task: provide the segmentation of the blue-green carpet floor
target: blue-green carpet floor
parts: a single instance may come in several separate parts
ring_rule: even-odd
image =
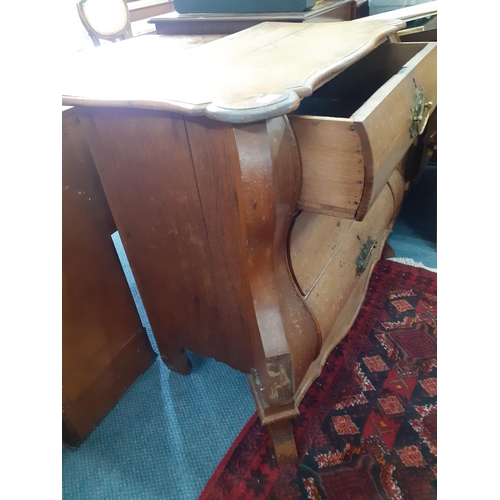
[[[240,431],[255,411],[254,403],[245,376],[220,363],[189,353],[193,366],[191,374],[185,377],[170,372],[159,359],[138,380],[103,421],[76,451],[63,446],[62,464],[63,478],[63,499],[69,500],[195,500]],[[429,165],[420,182],[409,195],[395,224],[389,240],[398,257],[410,258],[432,268],[436,268],[436,165]],[[156,350],[150,327],[125,258],[119,239],[115,236],[114,240],[140,314]]]

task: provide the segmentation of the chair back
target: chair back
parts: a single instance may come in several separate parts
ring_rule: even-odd
[[[80,19],[87,30],[95,46],[100,46],[100,39],[108,40],[113,42],[119,39],[132,38],[129,10],[125,0],[77,0],[77,8]]]

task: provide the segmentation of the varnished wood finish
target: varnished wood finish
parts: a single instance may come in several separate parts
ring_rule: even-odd
[[[407,186],[402,179],[404,156],[413,139],[409,131],[413,77],[420,86],[435,81],[435,44],[383,44],[406,23],[400,21],[375,23],[359,22],[304,24],[266,23],[203,45],[189,46],[189,42],[173,55],[167,66],[157,63],[175,43],[174,37],[145,37],[140,42],[128,41],[88,59],[84,66],[103,72],[99,82],[87,88],[65,84],[65,102],[85,103],[90,145],[109,205],[119,230],[164,362],[179,373],[188,373],[189,365],[184,348],[214,358],[247,374],[262,424],[269,426],[279,462],[294,460],[296,452],[289,420],[298,414],[299,403],[331,351],[349,329],[359,311],[373,266],[381,253]],[[343,112],[338,116],[281,116],[297,108],[300,100],[314,93],[318,97],[335,95]],[[117,75],[136,60],[139,68],[152,69],[151,78],[136,86],[130,79],[120,90],[107,84],[105,74]],[[360,262],[363,245],[371,250]]]
[[[333,253],[337,251],[339,245],[345,238],[354,222],[310,212],[302,212],[297,218],[292,229],[290,241],[290,257],[295,277],[304,297],[308,297],[322,275]]]
[[[230,126],[219,123],[204,132],[211,137],[205,142],[225,160],[205,166],[211,155],[202,158],[190,150],[188,132],[195,133],[196,122],[186,124],[182,116],[159,112],[139,110],[101,108],[93,110],[89,130],[92,151],[121,237],[163,359],[174,369],[182,356],[181,351],[185,348],[213,357],[247,374],[254,364],[252,344],[255,321],[241,312],[239,304],[251,301],[240,285],[229,280],[231,266],[243,266],[239,238],[232,239],[232,232],[239,231],[238,200],[234,194],[232,169],[237,167],[238,157]],[[205,216],[203,202],[208,203],[203,191],[204,186],[198,187],[197,175],[207,176],[217,164],[220,182],[212,194],[225,219],[216,221]],[[220,231],[228,231],[226,238]]]
[[[378,210],[371,210],[363,223],[351,222],[345,234],[338,230],[339,236],[345,236],[337,243],[334,238],[330,239],[333,249],[328,252],[328,260],[325,266],[321,271],[316,281],[307,294],[306,301],[320,325],[323,336],[329,333],[337,316],[343,308],[353,284],[360,277],[356,277],[355,264],[356,258],[360,252],[360,242],[366,242],[369,236],[377,242],[377,250],[383,237],[382,232],[386,230],[392,218],[394,210],[393,198],[390,190],[387,186],[378,199]],[[307,246],[314,247],[315,239],[310,236],[307,244],[302,244],[304,251],[303,255],[294,252],[294,243],[303,236],[299,233],[301,226],[300,215],[292,231],[291,246],[292,265],[299,284],[301,284],[302,275],[293,264],[294,255],[300,262],[309,254]],[[341,229],[342,225],[350,223],[338,218],[315,214],[315,221],[308,220],[306,225],[321,224],[321,218],[326,217],[331,228],[329,232],[316,233],[316,238],[325,238],[325,234],[336,234],[335,229]],[[377,256],[378,250],[372,253]],[[341,227],[337,227],[340,221]]]
[[[288,122],[283,117],[237,128],[221,123],[211,123],[205,118],[186,118],[166,113],[101,108],[93,110],[89,128],[93,154],[145,306],[163,359],[175,370],[182,349],[186,348],[214,358],[248,374],[253,366],[266,390],[262,406],[274,408],[292,401],[295,380],[300,381],[308,365],[318,352],[319,331],[295,287],[287,266],[286,249],[288,230],[300,189],[299,161]],[[292,342],[297,328],[306,340],[306,346]]]
[[[78,446],[113,407],[128,388],[151,364],[155,356],[139,317],[111,238],[115,226],[88,146],[80,119],[75,110],[71,108],[63,111],[62,128],[62,212],[62,267],[63,283],[62,306],[62,359],[63,439],[72,446]]]
[[[413,141],[410,132],[411,115],[410,108],[415,97],[415,84],[425,87],[427,101],[432,102],[431,114],[436,105],[436,44],[400,43],[382,45],[314,93],[312,99],[324,99],[326,110],[329,102],[339,114],[335,116],[308,116],[307,100],[303,102],[296,115],[289,117],[296,135],[303,163],[303,187],[299,201],[299,207],[304,210],[340,217],[362,220]]]
[[[246,216],[246,249],[249,266],[250,285],[265,357],[266,369],[256,366],[261,384],[268,389],[268,405],[272,407],[289,403],[293,400],[294,385],[302,379],[306,367],[319,351],[319,330],[294,285],[287,263],[287,246],[288,231],[300,190],[300,163],[287,119],[280,117],[263,122],[236,127],[235,132],[236,142],[238,146]],[[306,342],[294,342],[296,337],[307,338]],[[267,412],[276,412],[274,407]]]
[[[296,389],[295,399],[297,406],[309,387],[319,374],[330,352],[348,332],[357,315],[365,294],[372,268],[379,259],[394,219],[394,198],[388,184],[382,192],[373,208],[362,222],[351,221],[319,214],[303,212],[298,218],[293,228],[290,243],[291,262],[299,285],[303,288],[311,276],[316,276],[315,282],[307,288],[306,303],[319,324],[323,338],[322,349],[319,355],[310,365],[306,374]],[[356,258],[360,252],[360,243],[366,241],[369,236],[378,242],[372,253],[366,270],[359,276],[355,272]],[[316,247],[322,248],[322,258],[318,259],[314,254]],[[318,273],[318,262],[322,268]],[[330,247],[323,242],[326,238]],[[400,176],[399,172],[394,174]]]
[[[387,58],[396,59],[394,47],[403,47],[411,53],[415,48],[418,52],[404,68],[373,95],[371,100],[365,103],[352,117],[359,132],[365,150],[371,149],[371,156],[366,158],[367,181],[364,187],[363,199],[357,214],[357,219],[361,220],[375,200],[392,173],[395,165],[404,155],[414,140],[409,133],[409,125],[411,118],[409,107],[415,98],[415,85],[425,88],[425,97],[426,103],[430,103],[430,109],[426,110],[427,116],[431,115],[437,104],[437,44],[429,43],[421,50],[417,50],[422,45],[408,43],[399,45],[389,44],[385,46],[391,48],[387,54]],[[373,185],[369,178],[373,175]]]
[[[188,115],[205,115],[216,120],[234,123],[246,123],[280,116],[297,108],[299,101],[386,40],[387,36],[404,26],[404,22],[394,21],[358,22],[357,21],[337,23],[263,23],[248,29],[191,49],[179,51],[168,51],[170,40],[166,37],[150,35],[129,40],[91,55],[78,53],[64,73],[63,92],[63,104],[71,105],[127,107],[173,111]],[[148,78],[144,80],[141,68],[148,73]],[[168,64],[158,64],[165,59],[168,53]],[[129,67],[135,68],[132,76]],[[198,85],[201,74],[203,83]]]
[[[267,427],[272,438],[274,447],[275,456],[279,464],[294,464],[298,458],[291,422],[288,420],[283,420],[278,422],[270,424]]]

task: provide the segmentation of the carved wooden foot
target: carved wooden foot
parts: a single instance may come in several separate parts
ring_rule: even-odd
[[[298,458],[297,450],[290,420],[283,420],[266,426],[273,442],[276,458],[279,465],[288,464],[293,464]]]
[[[382,251],[381,259],[387,259],[391,258],[395,256],[395,252],[393,248],[386,242]]]
[[[192,364],[184,349],[181,349],[178,353],[173,355],[171,354],[168,355],[162,354],[161,357],[166,366],[171,370],[181,375],[189,375],[192,367]]]

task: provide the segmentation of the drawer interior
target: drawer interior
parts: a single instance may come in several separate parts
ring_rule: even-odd
[[[427,43],[386,43],[381,45],[365,57],[358,61],[321,87],[314,91],[312,95],[303,99],[299,107],[291,114],[296,115],[308,115],[329,117],[348,118],[369,99],[373,94],[396,74],[417,54],[425,47]]]

